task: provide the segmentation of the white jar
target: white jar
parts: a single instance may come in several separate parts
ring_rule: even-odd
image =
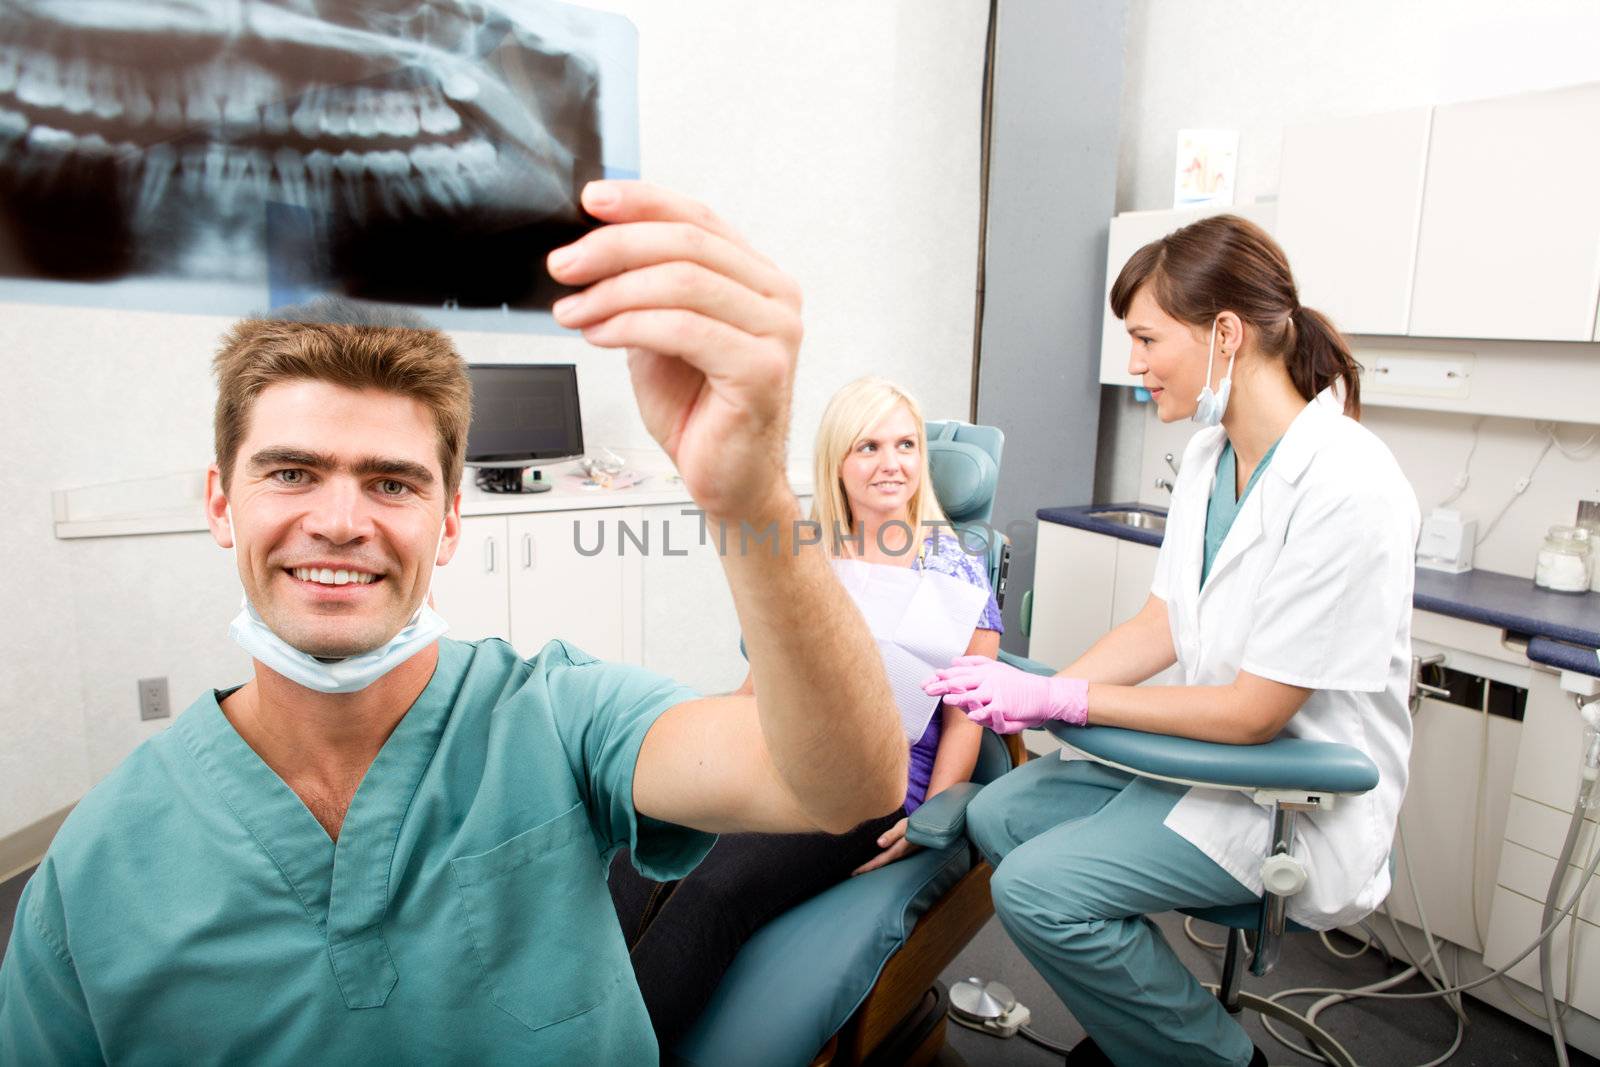
[[[1587,529],[1558,525],[1550,528],[1538,555],[1534,580],[1536,585],[1553,591],[1583,593],[1589,590],[1593,567],[1592,547]]]

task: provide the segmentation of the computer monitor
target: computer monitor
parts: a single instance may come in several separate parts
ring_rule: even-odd
[[[494,364],[468,366],[474,393],[473,415],[468,434],[465,463],[478,469],[475,484],[489,492],[541,491],[550,487],[540,480],[525,486],[524,473],[527,468],[548,465],[583,455],[584,447],[576,370],[573,364]]]

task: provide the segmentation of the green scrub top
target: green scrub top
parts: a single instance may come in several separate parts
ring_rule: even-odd
[[[600,662],[557,640],[526,662],[498,639],[471,644],[443,640],[434,677],[384,745],[355,794],[336,845],[295,795],[239,736],[208,692],[162,734],[146,742],[77,806],[24,891],[0,974],[0,1061],[7,1063],[221,1064],[398,1063],[655,1063],[658,1051],[607,889],[608,860],[624,844],[647,877],[667,881],[687,874],[714,843],[713,836],[638,816],[632,805],[634,767],[645,733],[662,711],[696,694],[643,669]]]
[[[1226,441],[1218,460],[1214,485],[1209,499],[1205,526],[1200,584],[1203,587],[1218,552],[1251,490],[1268,466],[1279,442],[1274,442],[1257,465],[1241,494],[1235,497],[1235,487],[1237,479],[1236,457],[1230,441]]]

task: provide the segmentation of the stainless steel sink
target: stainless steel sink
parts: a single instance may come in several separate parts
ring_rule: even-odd
[[[1137,510],[1104,510],[1090,512],[1089,517],[1105,522],[1158,533],[1164,533],[1167,516],[1153,512]]]

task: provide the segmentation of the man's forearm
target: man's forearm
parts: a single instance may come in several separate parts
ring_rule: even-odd
[[[820,828],[838,833],[891,810],[904,798],[907,746],[879,654],[862,617],[834,575],[819,537],[801,522],[798,501],[785,490],[761,524],[726,525],[723,561],[742,627],[766,749],[776,777]]]

